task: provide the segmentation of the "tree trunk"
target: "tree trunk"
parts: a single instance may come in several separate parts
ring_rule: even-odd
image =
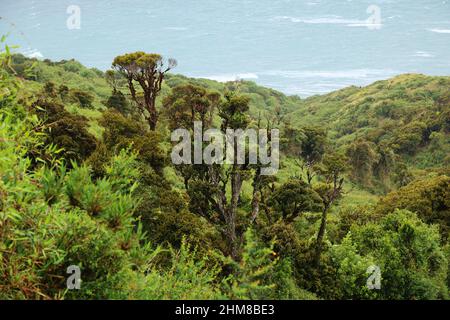
[[[155,131],[156,130],[156,126],[157,124],[158,118],[156,114],[151,114],[149,118],[149,126],[151,131]]]
[[[229,219],[228,224],[228,232],[230,245],[231,255],[234,260],[238,260],[239,244],[236,235],[236,216],[239,198],[240,193],[242,186],[242,179],[241,174],[238,170],[237,165],[233,170],[231,179],[231,200],[228,212]]]
[[[157,97],[151,97],[149,101],[147,106],[149,114],[149,122],[150,130],[155,132],[157,124],[158,120],[158,113],[156,109],[156,103],[155,98]]]
[[[260,198],[259,195],[261,180],[261,178],[260,169],[258,168],[255,173],[253,184],[252,206],[252,210],[251,219],[250,223],[252,224],[256,219],[259,213]]]
[[[229,217],[227,225],[227,232],[230,254],[233,260],[237,261],[239,256],[239,245],[237,241],[236,230],[235,217],[235,213],[230,210],[228,214],[229,214],[228,218]]]
[[[326,228],[327,219],[327,215],[329,206],[327,205],[326,205],[322,213],[321,223],[316,242],[315,254],[315,258],[314,258],[316,266],[318,266],[320,262],[320,257],[322,252],[323,242],[324,237]]]

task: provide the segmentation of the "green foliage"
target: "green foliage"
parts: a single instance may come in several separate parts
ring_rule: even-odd
[[[131,146],[138,154],[139,159],[152,167],[157,172],[161,171],[166,161],[166,155],[160,145],[160,138],[158,133],[154,132],[149,132],[139,120],[135,118],[125,116],[117,111],[111,109],[104,112],[102,117],[100,120],[100,124],[104,126],[105,130],[103,134],[103,140],[108,150],[127,148]]]
[[[20,87],[20,83],[15,77],[11,76],[11,73],[15,72],[12,66],[13,62],[11,55],[7,54],[9,48],[6,44],[5,52],[0,52],[0,110],[7,108],[14,112],[18,106],[16,100],[18,91]],[[2,37],[0,44],[3,45],[5,40]]]
[[[200,257],[196,249],[191,247],[184,238],[179,250],[169,248],[169,265],[161,271],[157,264],[152,264],[149,269],[149,273],[145,279],[145,288],[133,298],[156,299],[165,300],[169,299],[174,300],[201,299],[221,299],[225,298],[220,289],[221,284],[217,281],[221,268],[206,256]]]
[[[136,185],[137,172],[135,166],[135,156],[122,152],[113,158],[106,168],[107,178],[93,182],[87,167],[74,165],[72,170],[66,174],[63,167],[55,171],[44,167],[34,174],[28,172],[30,162],[23,156],[26,149],[22,144],[35,142],[35,136],[18,135],[13,149],[2,144],[0,167],[1,167],[0,184],[1,206],[0,225],[2,229],[0,250],[1,254],[0,271],[1,298],[75,298],[79,299],[106,298],[140,298],[144,299],[169,298],[179,299],[184,298],[212,299],[222,297],[214,282],[220,269],[207,267],[205,259],[193,260],[195,255],[185,242],[179,251],[171,250],[170,255],[172,262],[169,268],[146,265],[159,251],[152,252],[148,246],[139,244],[144,240],[141,228],[132,215],[137,200],[132,195]],[[70,265],[78,265],[82,271],[82,290],[65,291],[66,268]],[[10,124],[2,128],[0,138],[19,133],[22,127]],[[19,158],[16,152],[23,152]],[[7,177],[21,177],[14,180]],[[60,186],[64,179],[64,189]]]
[[[373,262],[373,258],[369,256],[367,257],[358,254],[357,246],[353,244],[350,233],[340,244],[331,248],[329,253],[333,265],[336,271],[336,285],[339,287],[338,296],[333,297],[337,299],[372,299],[377,298],[378,295],[376,290],[370,290],[366,284],[369,274],[366,272],[369,267],[376,264]]]
[[[69,89],[65,84],[64,86],[63,84],[58,87],[58,93],[62,101],[65,102],[69,94]]]
[[[362,140],[357,140],[350,145],[347,150],[346,153],[350,160],[353,169],[352,174],[353,178],[361,183],[366,185],[370,183],[372,177],[374,165],[378,162],[378,155],[375,149],[375,145],[370,142]]]
[[[162,56],[158,54],[147,54],[142,51],[126,54],[116,57],[113,62],[113,67],[120,67],[125,69],[130,68],[135,65],[135,66],[143,69],[148,67],[152,68],[157,66],[157,64],[161,62]]]
[[[303,149],[302,145],[306,140],[302,130],[297,128],[293,127],[289,122],[285,121],[284,126],[280,129],[282,129],[280,136],[280,149],[285,155],[293,157],[298,157]]]
[[[241,262],[237,263],[230,260],[231,265],[235,268],[234,276],[230,280],[230,290],[231,298],[236,299],[267,299],[271,292],[275,288],[275,284],[269,282],[268,279],[276,264],[275,254],[272,248],[262,246],[253,230],[249,229],[245,232],[245,244],[243,249]]]
[[[61,63],[65,71],[76,73],[79,72],[83,70],[83,66],[78,62],[72,59],[73,60],[65,61],[61,61]]]
[[[109,108],[113,108],[125,115],[130,114],[132,111],[130,107],[130,105],[125,96],[122,92],[118,91],[113,91],[111,95],[106,102],[106,106]]]
[[[348,170],[348,159],[345,155],[335,152],[330,151],[325,155],[321,164],[320,163],[319,171],[321,175],[325,178],[327,182],[332,183],[336,183],[339,178]]]
[[[155,131],[159,116],[159,111],[156,107],[156,99],[162,88],[162,84],[166,73],[177,65],[177,61],[169,58],[166,64],[161,55],[152,53],[149,54],[141,51],[118,56],[113,60],[112,67],[117,71],[127,80],[127,84],[131,97],[135,104],[137,111],[144,117],[152,131]],[[134,85],[137,84],[142,92],[142,97],[138,96],[137,87]],[[111,73],[108,78],[111,79]]]
[[[122,271],[129,270],[132,259],[140,256],[145,257],[147,249],[139,247],[139,233],[130,238],[128,234],[134,230],[133,220],[129,219],[133,211],[129,208],[123,212],[123,206],[101,202],[105,199],[123,197],[134,203],[129,191],[124,190],[119,194],[107,188],[107,183],[114,185],[107,179],[94,184],[87,175],[90,171],[85,167],[76,167],[66,175],[66,169],[62,166],[51,169],[45,166],[32,171],[30,158],[25,157],[29,147],[40,143],[41,138],[32,128],[35,122],[32,118],[13,122],[12,118],[3,118],[0,134],[0,141],[10,141],[0,146],[0,186],[1,204],[0,225],[2,229],[0,244],[0,272],[1,298],[61,298],[66,295],[65,280],[66,268],[70,265],[78,265],[83,271],[83,289],[75,293],[70,293],[68,297],[87,298],[105,298],[109,296],[108,292],[119,282],[127,281],[122,276]],[[121,217],[121,229],[114,232],[101,221],[111,222],[111,217]],[[88,214],[96,212],[99,202],[106,207],[97,212],[103,214],[97,219]],[[102,191],[102,197],[92,196],[97,191]],[[73,182],[75,177],[79,177],[80,181]],[[128,242],[127,250],[123,249]]]
[[[46,166],[41,167],[39,171],[36,172],[36,178],[40,181],[42,188],[42,192],[46,202],[51,205],[61,199],[61,195],[64,187],[66,172],[66,168],[64,164],[61,164],[57,170],[53,170]]]
[[[85,108],[92,108],[92,104],[94,100],[93,96],[87,92],[76,89],[74,89],[70,91],[70,95],[74,101],[78,103],[80,107]]]
[[[213,92],[209,92],[203,87],[187,84],[174,87],[171,94],[164,98],[163,103],[166,115],[169,121],[169,127],[172,131],[178,128],[192,128],[194,121],[201,121],[205,125],[211,125],[214,108],[220,99],[220,94]]]
[[[249,109],[249,98],[245,96],[236,95],[231,93],[225,94],[225,100],[219,108],[219,115],[223,120],[222,124],[222,128],[239,129],[245,129],[248,125],[250,121],[247,112]]]
[[[49,144],[51,143],[63,149],[62,155],[68,162],[71,160],[83,160],[89,157],[96,149],[97,141],[94,136],[89,133],[86,128],[88,119],[82,116],[74,115],[65,110],[64,106],[57,103],[44,100],[38,100],[33,105],[34,110],[43,123],[39,129],[46,133],[46,143]]]
[[[392,144],[394,149],[399,152],[409,154],[414,154],[422,142],[424,137],[423,138],[426,127],[426,123],[419,121],[414,121],[403,127],[401,131],[397,131],[394,135],[392,139]]]
[[[416,215],[406,210],[397,210],[383,218],[379,223],[370,223],[363,226],[352,227],[351,232],[344,242],[332,250],[337,255],[333,259],[337,264],[339,272],[344,274],[340,280],[345,282],[340,287],[352,290],[347,293],[350,297],[357,297],[364,298],[367,292],[363,287],[366,276],[363,276],[364,268],[372,261],[380,267],[382,275],[381,290],[376,294],[378,298],[387,299],[439,299],[448,297],[448,290],[444,283],[447,276],[448,262],[441,246],[439,233],[437,227],[427,225],[418,219]],[[360,262],[349,265],[350,269],[346,270],[347,266],[342,259],[356,259]],[[353,271],[352,268],[359,268]]]
[[[139,194],[142,200],[137,210],[139,214],[145,231],[147,231],[149,239],[155,243],[167,243],[174,247],[180,247],[181,243],[181,239],[185,238],[192,244],[197,246],[200,252],[205,252],[212,247],[220,250],[223,246],[222,241],[212,226],[208,224],[205,220],[188,210],[189,203],[188,197],[179,191],[175,190],[164,180],[153,171],[142,169],[140,172],[140,185],[136,192]]]
[[[327,140],[326,133],[323,129],[316,127],[306,127],[302,129],[303,137],[301,141],[301,150],[300,155],[306,163],[312,164],[320,161],[325,151]]]
[[[133,196],[139,172],[136,167],[136,156],[124,151],[113,157],[105,167],[106,178],[94,181],[90,175],[89,168],[73,163],[72,168],[68,173],[63,166],[53,169],[44,166],[34,173],[29,171],[30,162],[25,156],[29,147],[39,142],[40,136],[29,129],[33,122],[13,122],[12,117],[3,119],[0,129],[0,139],[8,142],[0,146],[0,200],[1,207],[0,224],[2,228],[0,252],[1,298],[66,298],[73,299],[111,298],[172,299],[190,298],[209,299],[222,297],[216,278],[220,269],[207,264],[207,259],[198,259],[185,241],[178,252],[171,248],[169,256],[171,260],[170,266],[148,265],[162,250],[151,250],[148,245],[141,245],[143,239],[142,228],[133,217],[134,206],[139,202]],[[78,265],[82,272],[82,290],[66,291],[66,268],[70,265]]]
[[[275,213],[280,212],[283,218],[288,221],[292,221],[302,213],[305,212],[316,212],[322,210],[322,202],[320,197],[308,184],[301,180],[297,179],[287,182],[274,191],[269,201]]]
[[[446,167],[444,160],[450,149],[450,145],[444,140],[448,140],[448,87],[450,83],[450,77],[431,77],[414,74],[405,74],[389,80],[379,81],[364,88],[350,87],[326,95],[312,97],[298,102],[298,107],[286,116],[291,124],[296,124],[296,129],[313,124],[329,131],[328,137],[336,144],[339,149],[346,150],[353,167],[351,179],[366,187],[375,188],[382,191],[389,190],[395,183],[399,183],[395,172],[397,165],[404,162],[411,174],[417,168],[426,169]],[[440,132],[446,139],[440,140],[438,148],[430,149],[432,134]]]
[[[44,84],[43,91],[45,95],[51,98],[55,98],[57,94],[56,87],[54,83],[49,81]]]
[[[278,262],[270,276],[270,281],[274,283],[274,288],[269,292],[269,296],[265,297],[270,299],[291,300],[317,300],[318,298],[316,295],[298,286],[295,278],[291,261],[289,259],[285,259]]]
[[[0,56],[0,299],[414,299],[448,299],[450,281],[448,232],[449,228],[449,111],[448,77],[404,75],[363,88],[352,87],[329,94],[301,100],[246,81],[224,83],[167,74],[159,55],[140,52],[118,56],[112,64],[119,72],[89,69],[74,60],[57,62],[29,59],[21,55],[11,55],[7,46]],[[263,126],[280,128],[283,157],[277,178],[257,177],[258,168],[242,166],[206,167],[198,166],[168,167],[169,130],[180,127],[190,127],[193,120],[201,120],[208,127],[220,121],[221,129]],[[81,267],[81,290],[66,290],[67,268],[70,264]],[[368,266],[379,265],[382,273],[381,290],[369,290],[366,285]],[[130,85],[143,80],[135,70],[160,72],[151,90],[144,85],[133,92]],[[372,207],[366,202],[377,198],[371,192],[384,192],[397,188]],[[299,164],[306,177],[302,182],[297,173]],[[164,114],[155,131],[159,112]],[[356,184],[347,182],[347,172]],[[123,94],[126,86],[131,95]]]
[[[438,225],[442,236],[444,240],[448,239],[450,228],[450,177],[443,175],[415,181],[400,189],[392,192],[380,200],[375,209],[378,214],[387,214],[395,209],[406,209],[417,213],[420,218],[427,223]]]

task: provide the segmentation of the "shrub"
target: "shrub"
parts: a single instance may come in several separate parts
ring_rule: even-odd
[[[57,103],[39,100],[32,105],[34,110],[43,123],[41,130],[46,133],[46,144],[53,144],[64,149],[61,155],[69,162],[72,160],[80,161],[88,158],[96,148],[97,142],[94,136],[87,131],[88,122],[86,118],[82,116],[74,115],[66,111],[63,106]]]
[[[364,288],[367,277],[364,273],[366,268],[372,263],[380,267],[382,275],[381,290],[372,293],[378,298],[385,299],[440,299],[448,297],[448,289],[445,285],[448,269],[448,262],[440,243],[438,228],[424,223],[414,214],[406,210],[397,210],[385,216],[379,223],[371,223],[361,226],[354,226],[349,234],[342,244],[333,247],[331,251],[332,260],[336,263],[336,268],[339,275],[338,282],[345,298],[364,298],[369,296]]]
[[[108,110],[104,112],[102,117],[99,122],[104,126],[105,130],[103,134],[103,140],[107,148],[111,150],[132,147],[138,154],[138,158],[152,167],[157,172],[161,172],[162,169],[166,161],[166,155],[160,146],[160,137],[158,133],[148,131],[143,124],[137,119],[131,117],[127,117],[114,110]]]
[[[108,108],[113,108],[125,115],[130,114],[132,110],[130,105],[125,96],[122,92],[114,90],[111,95],[108,99],[105,104]]]
[[[92,104],[94,100],[94,97],[89,93],[81,90],[75,89],[70,90],[70,95],[74,101],[78,103],[82,108],[92,108]]]
[[[415,181],[400,189],[392,192],[380,200],[374,211],[379,214],[387,214],[396,209],[406,209],[417,213],[420,218],[427,223],[439,225],[440,232],[444,240],[448,239],[450,228],[450,178],[444,175]]]

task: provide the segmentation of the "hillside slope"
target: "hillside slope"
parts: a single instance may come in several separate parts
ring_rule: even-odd
[[[324,95],[301,99],[296,96],[287,96],[275,90],[259,86],[252,82],[246,81],[223,83],[205,79],[194,79],[179,75],[169,74],[164,84],[158,103],[170,92],[171,88],[184,83],[192,83],[223,94],[228,90],[236,90],[251,97],[250,111],[255,118],[271,119],[281,126],[288,125],[298,129],[308,126],[315,126],[326,129],[331,142],[348,155],[353,162],[354,167],[353,180],[371,191],[384,192],[405,184],[414,178],[423,176],[433,172],[447,172],[450,159],[450,77],[434,77],[416,74],[406,74],[387,80],[376,82],[366,87],[350,87]],[[95,68],[89,69],[74,60],[54,62],[47,60],[42,61],[27,58],[21,55],[14,55],[13,66],[19,76],[27,79],[27,89],[34,93],[39,92],[49,82],[58,88],[66,86],[71,93],[76,95],[78,90],[90,94],[92,101],[89,108],[81,107],[78,99],[70,99],[66,106],[71,112],[83,115],[90,119],[90,131],[99,138],[102,128],[97,122],[111,94],[111,88],[105,78],[105,73]],[[121,90],[126,94],[127,90]]]
[[[301,101],[298,108],[288,115],[293,125],[300,126],[314,124],[328,129],[330,138],[341,148],[346,150],[355,161],[355,169],[364,162],[379,176],[387,173],[382,171],[392,171],[395,163],[404,162],[413,175],[422,175],[430,171],[448,171],[450,156],[450,77],[434,77],[416,74],[404,74],[388,80],[376,82],[364,88],[351,87],[325,95],[312,97]]]
[[[123,79],[113,74],[86,68],[75,61],[36,61],[15,55],[12,67],[8,52],[0,54],[0,186],[0,244],[5,243],[0,261],[0,298],[91,299],[346,299],[448,299],[450,246],[448,240],[450,210],[448,165],[449,109],[448,78],[405,75],[363,88],[349,88],[323,96],[302,100],[247,82],[221,83],[172,75],[167,77],[158,104],[166,108],[156,127],[152,128],[127,97]],[[208,116],[207,125],[214,122],[215,113],[221,128],[265,127],[267,121],[281,130],[282,146],[281,169],[276,176],[262,177],[257,168],[234,164],[229,166],[174,166],[169,158],[171,130],[181,127],[191,128],[193,120]],[[83,282],[80,290],[67,291],[65,279],[67,266],[82,266]],[[383,290],[367,290],[367,269],[374,265],[383,270]],[[242,94],[219,96],[228,90]],[[178,87],[182,83],[196,84],[209,90],[193,85]]]

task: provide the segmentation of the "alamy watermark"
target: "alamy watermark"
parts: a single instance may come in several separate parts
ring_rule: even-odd
[[[202,122],[194,121],[193,140],[193,144],[190,130],[182,128],[177,129],[171,133],[171,142],[180,142],[173,147],[171,155],[172,163],[176,165],[187,164],[204,164],[208,165],[217,164],[246,164],[261,165],[261,175],[274,175],[278,172],[279,166],[279,129],[273,129],[269,131],[265,129],[226,129],[224,133],[218,129],[209,129],[203,132]],[[210,143],[204,148],[204,142]]]
[[[381,29],[382,25],[381,13],[381,9],[379,6],[375,5],[371,5],[366,9],[367,14],[370,14],[369,18],[366,20],[366,24],[369,29],[372,30],[377,30]]]
[[[81,287],[81,271],[79,267],[75,265],[72,265],[67,268],[67,274],[71,274],[70,275],[67,279],[66,285],[69,290],[75,290],[73,289],[79,290]]]
[[[369,290],[375,290],[373,289],[380,290],[381,288],[381,271],[380,267],[375,265],[370,265],[372,266],[369,266],[366,272],[369,276],[367,279],[366,285]]]
[[[81,29],[81,8],[77,5],[71,5],[67,7],[66,12],[69,16],[66,21],[66,25],[69,30],[80,29]]]

